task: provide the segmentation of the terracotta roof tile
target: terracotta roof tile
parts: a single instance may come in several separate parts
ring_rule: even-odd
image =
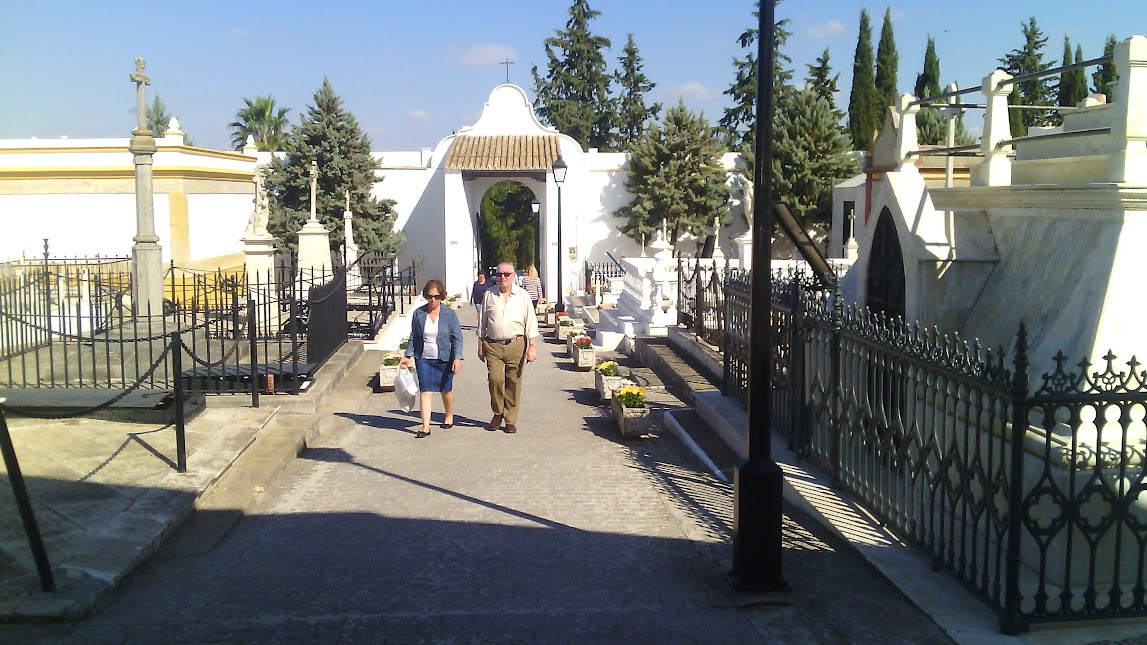
[[[557,135],[457,135],[454,140],[444,162],[445,169],[472,170],[549,170],[553,162],[560,154]]]

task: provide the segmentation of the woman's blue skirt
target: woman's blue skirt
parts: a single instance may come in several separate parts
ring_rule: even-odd
[[[427,392],[452,392],[453,376],[452,361],[419,358],[415,361],[420,391]]]

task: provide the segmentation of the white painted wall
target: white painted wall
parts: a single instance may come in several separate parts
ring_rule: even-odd
[[[235,241],[243,236],[253,208],[253,196],[238,194],[190,194],[187,199],[188,203],[188,241],[190,249],[190,257],[199,259],[219,257],[239,252],[241,248],[236,246]],[[166,208],[167,201],[165,194],[163,201]],[[157,208],[161,200],[157,198]]]

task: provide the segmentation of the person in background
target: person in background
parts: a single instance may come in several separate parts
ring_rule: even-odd
[[[474,306],[478,317],[481,318],[482,312],[482,304],[485,292],[491,285],[487,282],[485,272],[479,269],[477,275],[477,279],[472,286],[471,297],[471,302]]]
[[[454,419],[452,385],[454,375],[460,371],[463,354],[463,342],[461,326],[456,313],[452,308],[442,306],[445,290],[442,282],[432,278],[425,284],[422,295],[428,302],[414,311],[411,321],[411,332],[406,352],[399,364],[400,369],[407,369],[412,356],[416,358],[415,364],[420,388],[420,412],[422,427],[415,437],[421,438],[429,436],[433,392],[439,392],[442,399],[445,414],[442,428],[452,428]]]
[[[544,295],[543,285],[538,276],[538,272],[532,263],[528,268],[526,277],[523,278],[521,286],[528,294],[535,308]]]
[[[486,363],[493,416],[486,429],[496,432],[506,422],[505,433],[515,434],[521,396],[521,380],[526,362],[534,362],[537,357],[536,341],[539,335],[535,310],[531,309],[529,295],[514,283],[515,271],[512,263],[504,262],[498,265],[496,277],[497,288],[487,289],[483,305],[483,313],[478,322],[478,357]]]

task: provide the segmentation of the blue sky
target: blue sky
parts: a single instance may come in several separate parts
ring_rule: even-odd
[[[505,80],[505,68],[496,62],[510,58],[510,80],[532,93],[531,65],[544,69],[543,41],[568,19],[568,0],[469,0],[280,2],[167,2],[11,0],[0,5],[0,84],[7,100],[0,101],[0,138],[123,137],[134,127],[134,86],[128,79],[135,57],[146,57],[150,77],[149,100],[156,92],[199,146],[229,149],[229,124],[245,97],[271,94],[297,120],[326,75],[370,137],[375,150],[408,150],[435,146],[445,135],[476,120],[491,89]],[[827,46],[841,87],[840,108],[846,105],[861,8],[869,10],[876,39],[886,6],[891,8],[900,61],[899,90],[911,91],[922,64],[927,35],[936,37],[943,81],[977,86],[1004,53],[1021,45],[1020,25],[1033,15],[1048,39],[1044,60],[1060,61],[1065,34],[1083,47],[1085,59],[1101,56],[1104,37],[1147,34],[1147,3],[1142,0],[1097,0],[1085,3],[1056,0],[971,0],[957,4],[928,0],[882,4],[837,0],[784,0],[777,8],[778,17],[791,19],[788,47],[798,80]],[[613,40],[607,59],[613,69],[629,34],[633,33],[658,101],[674,104],[678,97],[716,123],[727,103],[722,93],[733,80],[732,58],[744,55],[735,38],[752,22],[753,0],[590,0],[601,15],[590,24],[594,33]]]

